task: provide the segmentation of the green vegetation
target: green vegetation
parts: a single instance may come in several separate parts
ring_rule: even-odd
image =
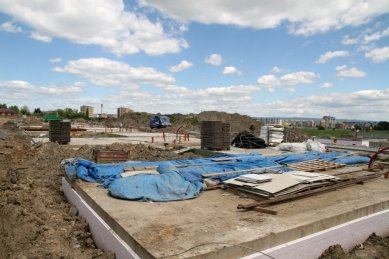
[[[304,128],[302,129],[305,134],[311,137],[313,136],[327,138],[333,137],[338,138],[351,138],[355,136],[355,132],[351,130],[347,129],[338,129],[332,130],[334,129],[328,129],[308,128]]]
[[[324,138],[332,138],[330,137],[339,138],[351,138],[355,137],[356,133],[354,130],[348,129],[329,129],[307,128],[302,128],[302,131],[307,135],[311,137],[314,136]],[[360,130],[358,133],[358,137],[368,137],[370,138],[387,136],[389,139],[389,130],[372,130],[368,131]]]
[[[197,116],[190,116],[179,114],[170,114],[172,115],[168,115],[172,124],[175,125],[179,125],[177,124],[184,125],[184,124],[191,125],[195,125],[199,124],[199,120]]]
[[[389,122],[385,121],[380,121],[375,127],[376,130],[389,130]]]
[[[19,107],[16,105],[7,106],[7,104],[0,104],[0,108],[7,108],[12,110],[16,112],[17,115],[31,115],[35,116],[42,117],[50,115],[53,116],[58,116],[67,119],[73,119],[82,118],[87,119],[86,115],[81,113],[76,109],[67,108],[63,109],[58,109],[50,111],[43,111],[38,107],[34,109],[32,113],[26,105]]]

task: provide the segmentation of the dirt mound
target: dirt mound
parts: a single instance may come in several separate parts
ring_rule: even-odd
[[[297,128],[285,128],[284,138],[284,142],[288,143],[297,142],[303,142],[309,139],[309,136],[305,134],[304,133],[301,129]]]
[[[384,238],[380,237],[373,233],[363,244],[359,245],[352,249],[349,253],[345,253],[343,249],[339,244],[330,247],[323,252],[319,259],[347,259],[370,258],[389,258],[389,237]]]
[[[260,122],[250,117],[245,115],[241,115],[236,113],[232,114],[224,112],[212,111],[205,111],[198,114],[174,114],[168,115],[172,123],[172,128],[165,129],[166,132],[176,132],[179,128],[183,131],[189,132],[190,131],[199,132],[200,130],[201,121],[217,120],[221,121],[225,123],[229,123],[231,127],[231,134],[236,134],[242,131],[246,131],[250,130],[251,125],[255,125],[256,131],[255,129],[256,134],[259,134],[260,126],[261,126]],[[149,119],[152,114],[135,112],[136,113],[131,113],[125,114],[119,119],[123,124],[134,128],[141,128],[145,130],[149,129]]]
[[[229,123],[230,125],[230,130],[231,134],[235,134],[240,132],[243,131],[249,131],[252,124],[253,126],[254,124],[256,134],[259,134],[259,132],[261,124],[260,122],[250,117],[245,115],[241,115],[236,113],[232,114],[224,112],[210,111],[206,111],[201,113],[197,116],[200,122],[203,121],[215,120],[219,120],[225,123]]]
[[[93,147],[86,145],[79,148],[60,145],[56,143],[31,144],[31,139],[12,125],[7,125],[0,129],[0,232],[0,258],[114,258],[113,254],[96,248],[86,223],[83,219],[70,213],[71,205],[67,202],[61,189],[61,178],[64,173],[59,166],[62,159],[73,157],[94,160],[94,149],[119,150],[125,150],[130,151],[130,160],[136,160],[149,161],[179,159],[185,159],[199,156],[194,154],[182,156],[169,151],[165,151],[141,145],[121,144],[115,144],[107,146]]]

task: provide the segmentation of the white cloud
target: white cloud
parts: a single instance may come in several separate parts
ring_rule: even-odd
[[[286,74],[279,78],[274,75],[265,75],[258,78],[257,82],[259,86],[265,88],[270,92],[274,92],[276,88],[280,87],[284,87],[287,91],[291,92],[295,92],[294,86],[300,84],[310,84],[314,83],[314,80],[320,76],[314,72],[302,71],[297,72],[291,73]]]
[[[136,88],[141,84],[149,84],[153,85],[174,83],[175,79],[171,76],[155,70],[154,68],[148,67],[132,67],[125,63],[104,58],[90,58],[88,59],[81,59],[69,61],[64,67],[56,67],[52,70],[59,72],[64,72],[76,75],[82,78],[84,78],[96,85],[103,86],[112,86]]]
[[[36,31],[32,31],[30,34],[30,38],[35,39],[35,40],[43,42],[48,43],[52,42],[52,38],[48,36]]]
[[[275,74],[280,73],[284,70],[276,66],[275,66],[271,69],[271,73]]]
[[[362,78],[367,76],[367,73],[363,71],[356,68],[357,67],[347,68],[346,64],[341,66],[337,66],[336,69],[337,73],[338,71],[337,77],[341,78],[342,79],[346,77],[355,78]]]
[[[65,39],[74,43],[88,45],[96,45],[101,46],[118,55],[138,53],[143,50],[146,54],[153,55],[159,55],[167,53],[177,53],[188,47],[188,43],[180,37],[176,37],[180,30],[177,28],[176,32],[169,33],[164,30],[161,22],[152,22],[143,14],[129,11],[121,0],[82,0],[50,1],[32,0],[28,1],[20,0],[2,0],[0,3],[0,11],[7,14],[12,17],[12,20],[25,25],[31,28],[31,32],[30,37],[45,42],[50,42],[52,38],[58,38]]]
[[[314,78],[315,80],[318,76],[318,75],[312,72],[302,71],[298,71],[300,72],[290,73],[285,75],[280,78],[282,83],[288,85],[306,84],[310,84],[314,82]]]
[[[83,84],[77,82],[69,86],[55,86],[37,87],[28,82],[16,81],[0,81],[0,94],[3,98],[2,101],[8,104],[27,105],[32,109],[39,106],[42,110],[70,107],[77,108],[82,104],[89,104],[99,108],[99,103],[104,103],[104,110],[109,113],[116,113],[117,104],[125,105],[139,111],[144,111],[152,113],[196,113],[209,110],[223,111],[244,114],[257,117],[262,116],[283,117],[298,116],[322,118],[324,112],[337,118],[375,120],[387,120],[387,107],[389,107],[389,89],[373,89],[350,92],[339,92],[322,95],[305,96],[296,98],[289,97],[287,101],[279,100],[268,102],[262,99],[258,100],[253,98],[253,93],[260,90],[258,85],[238,85],[203,88],[189,88],[184,86],[168,85],[157,86],[163,91],[156,93],[138,89],[134,91],[130,89],[122,88],[117,92],[99,97],[95,96],[85,97],[84,93],[79,93],[79,89]],[[51,97],[42,102],[44,95],[51,93]],[[10,88],[15,86],[22,88],[17,91]],[[287,88],[286,91],[294,91],[294,88]],[[152,102],[145,102],[145,100],[152,100]],[[63,91],[58,89],[63,87]],[[8,88],[4,88],[5,84]]]
[[[364,90],[353,92],[341,92],[322,95],[306,96],[288,100],[287,102],[283,101],[278,101],[262,104],[254,105],[253,110],[262,112],[261,116],[295,116],[314,117],[321,118],[325,113],[340,118],[374,120],[384,120],[387,116],[387,107],[389,107],[389,87],[388,89],[376,90]]]
[[[370,42],[379,40],[384,37],[389,35],[389,27],[384,30],[380,32],[376,32],[372,34],[366,35],[368,34],[364,35],[363,41],[364,39],[364,42],[368,43]]]
[[[53,63],[57,63],[62,61],[62,59],[58,57],[56,58],[50,58],[49,61]]]
[[[232,66],[226,66],[228,67],[224,67],[224,69],[222,73],[224,75],[240,74],[239,75],[241,74],[241,70],[240,72],[236,67]]]
[[[350,55],[348,51],[329,51],[324,54],[320,55],[319,59],[314,62],[318,64],[323,64],[327,62],[332,59],[342,57],[346,57]]]
[[[35,94],[52,95],[56,95],[71,94],[80,93],[83,91],[84,85],[82,82],[76,82],[71,85],[66,85],[60,86],[56,85],[44,86],[35,86],[27,81],[17,80],[12,80],[10,81],[0,81],[0,93],[10,92],[14,92],[28,94]]]
[[[357,38],[351,38],[351,37],[347,35],[345,36],[344,36],[341,42],[344,45],[354,45],[359,43],[359,39]]]
[[[365,57],[368,58],[373,59],[371,60],[375,63],[378,63],[386,61],[388,58],[389,60],[389,46],[388,46],[381,48],[377,48],[373,49],[366,53],[365,52]]]
[[[280,81],[276,76],[272,75],[265,75],[257,79],[257,83],[262,87],[267,88],[269,92],[273,92],[276,87],[280,86]]]
[[[9,21],[10,22],[5,22],[1,24],[0,25],[0,30],[1,30],[13,33],[19,33],[23,31],[21,27],[15,26],[13,23]]]
[[[243,5],[242,2],[230,0],[218,0],[210,1],[206,0],[188,1],[184,5],[178,0],[140,0],[141,4],[150,6],[158,10],[165,15],[178,20],[189,21],[193,21],[205,24],[212,24],[235,25],[242,27],[248,27],[259,29],[274,28],[280,26],[283,22],[288,22],[290,29],[290,33],[301,35],[307,35],[324,32],[334,29],[339,29],[349,25],[353,26],[363,24],[369,21],[374,17],[389,12],[389,4],[387,1],[373,0],[355,0],[343,1],[340,5],[339,1],[326,1],[319,4],[315,1],[303,0],[294,0],[296,1],[283,0],[277,1],[277,5],[272,1],[246,1]]]
[[[333,87],[333,83],[326,82],[324,83],[319,87],[322,88],[332,88]]]
[[[10,81],[0,81],[0,85],[1,89],[19,90],[30,90],[34,88],[35,87],[28,82],[20,80],[12,80]]]
[[[83,92],[84,84],[85,83],[80,82],[76,82],[72,85],[59,86],[55,85],[54,85],[38,87],[36,88],[35,92],[46,95],[61,95],[61,96],[65,94],[74,94]]]
[[[204,61],[209,64],[216,66],[219,66],[222,62],[222,56],[219,54],[211,54],[211,55],[205,58]]]
[[[183,60],[177,65],[169,67],[169,71],[174,73],[183,71],[184,70],[191,68],[193,65],[192,63],[186,60]]]
[[[192,97],[198,97],[207,98],[216,95],[220,96],[227,95],[247,95],[255,91],[259,91],[261,89],[257,86],[253,85],[236,85],[221,87],[215,87],[192,89],[185,87],[173,85],[166,85],[164,86],[159,86],[160,89],[184,96],[189,98]]]

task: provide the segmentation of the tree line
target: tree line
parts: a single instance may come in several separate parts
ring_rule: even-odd
[[[60,116],[67,119],[74,119],[81,118],[88,119],[87,115],[80,112],[76,109],[66,108],[47,111],[42,111],[39,107],[35,108],[32,112],[30,110],[26,105],[19,107],[15,105],[7,106],[7,104],[0,104],[0,108],[7,108],[13,110],[18,115],[24,115],[31,116],[31,115],[35,116],[42,117],[46,115],[55,115]]]

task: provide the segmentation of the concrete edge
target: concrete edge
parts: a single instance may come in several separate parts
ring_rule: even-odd
[[[64,177],[62,179],[62,189],[68,201],[73,205],[77,207],[80,216],[84,218],[88,222],[90,231],[97,247],[102,249],[106,251],[110,251],[114,252],[117,259],[140,259],[140,258],[108,225],[85,201],[72,187]]]
[[[355,246],[364,242],[373,232],[380,236],[389,236],[389,209],[348,222],[316,233],[275,247],[262,251],[266,254],[256,253],[242,258],[245,259],[266,259],[270,258],[264,254],[270,255],[278,259],[308,258],[318,258],[330,245],[340,244],[345,251],[349,251]]]

